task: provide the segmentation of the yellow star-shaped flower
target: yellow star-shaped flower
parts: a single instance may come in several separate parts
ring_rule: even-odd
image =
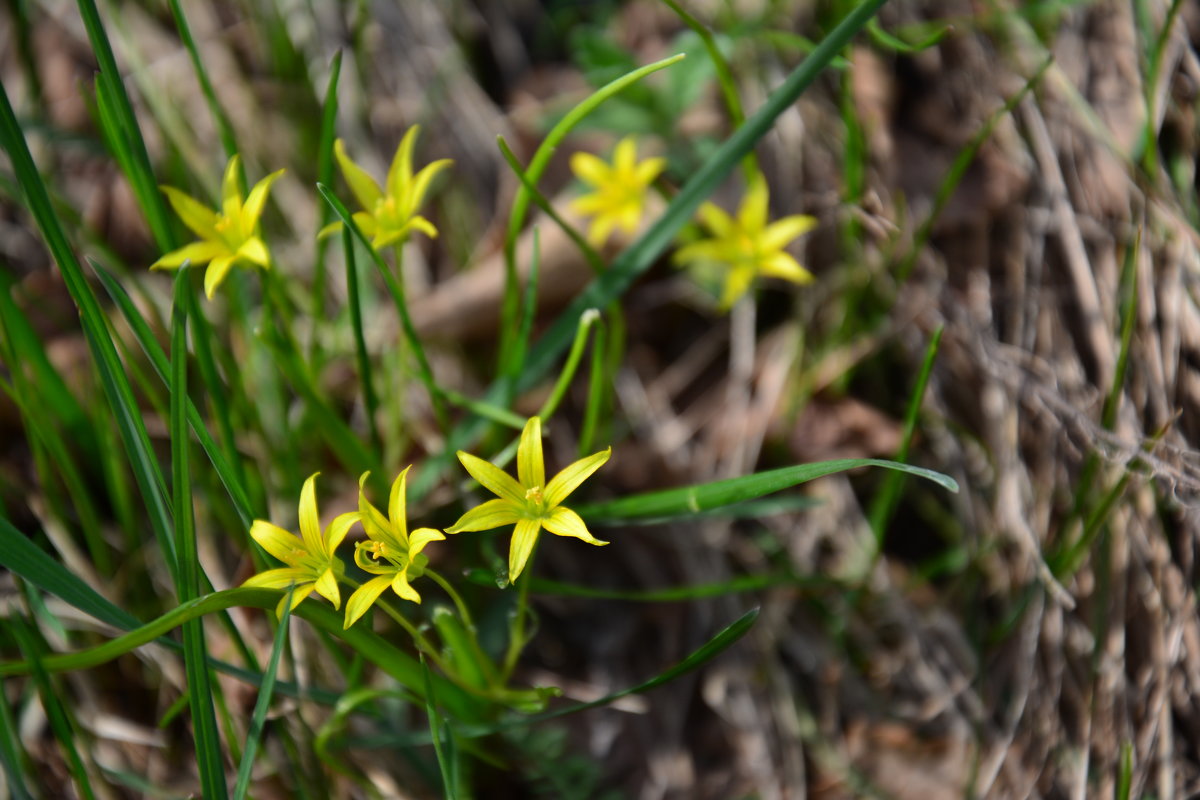
[[[295,583],[291,605],[292,610],[314,591],[329,600],[336,608],[340,607],[339,579],[344,574],[344,565],[334,552],[349,530],[360,518],[360,512],[347,512],[336,517],[322,534],[315,494],[315,473],[304,482],[299,503],[299,517],[300,537],[267,521],[255,520],[249,533],[259,545],[287,566],[253,576],[244,583],[244,587],[283,589]],[[286,594],[276,609],[277,616],[282,616]]]
[[[347,156],[343,142],[339,138],[335,143],[335,156],[350,188],[364,211],[353,214],[354,221],[376,249],[406,240],[414,229],[432,238],[438,235],[437,229],[425,218],[417,214],[431,181],[436,174],[453,163],[451,159],[442,159],[428,164],[414,175],[412,167],[412,154],[419,127],[415,124],[406,132],[397,148],[386,179],[386,191],[379,186],[370,175]],[[341,229],[342,224],[339,220],[323,228],[317,235],[322,238]]]
[[[215,212],[180,190],[169,186],[160,187],[175,211],[187,227],[199,236],[200,240],[164,255],[151,265],[151,269],[175,269],[187,262],[197,265],[209,263],[205,276],[205,294],[209,299],[235,264],[245,262],[264,268],[270,268],[270,257],[267,247],[258,234],[258,224],[272,183],[284,173],[282,169],[272,173],[258,182],[244,200],[238,185],[239,156],[235,154],[227,164],[222,183],[222,209]]]
[[[517,449],[518,475],[517,480],[489,462],[462,451],[457,454],[465,469],[483,486],[499,497],[466,512],[446,533],[487,530],[515,523],[509,558],[509,583],[515,582],[525,566],[542,528],[555,535],[575,537],[594,545],[608,544],[593,537],[578,514],[561,504],[576,488],[610,458],[611,448],[579,460],[564,469],[547,483],[545,478],[540,417],[532,417],[525,425]]]
[[[705,203],[699,210],[700,219],[713,235],[709,238],[686,245],[677,251],[674,258],[680,264],[699,261],[720,262],[729,268],[720,302],[721,310],[727,310],[746,292],[759,274],[781,278],[800,284],[811,282],[814,277],[783,249],[794,239],[815,227],[817,221],[809,216],[792,214],[768,225],[768,189],[765,179],[760,175],[749,185],[735,219],[712,203]]]
[[[409,534],[406,519],[406,469],[394,480],[389,499],[387,518],[367,500],[363,488],[370,473],[365,473],[360,477],[359,511],[368,540],[356,544],[355,563],[365,571],[376,576],[365,583],[352,594],[347,602],[344,627],[348,628],[356,622],[389,586],[402,598],[417,603],[421,602],[420,595],[410,586],[410,580],[421,576],[428,558],[420,552],[432,541],[446,539],[442,532],[429,528],[419,528]]]
[[[570,165],[576,176],[596,190],[571,201],[569,208],[580,215],[593,217],[588,234],[588,241],[594,246],[602,246],[615,228],[619,228],[628,235],[635,231],[642,216],[649,186],[666,167],[666,159],[657,156],[637,162],[636,146],[633,137],[625,137],[616,145],[611,166],[595,155],[578,151],[571,156]]]

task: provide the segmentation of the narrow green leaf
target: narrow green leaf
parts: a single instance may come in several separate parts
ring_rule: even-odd
[[[287,591],[287,602],[283,604],[284,611],[277,626],[272,649],[252,716],[233,794],[234,800],[241,800],[245,798],[262,733],[264,729],[281,657],[285,647],[291,612],[291,597],[294,590],[294,586]]]
[[[239,152],[233,128],[218,100],[210,78],[202,60],[179,0],[168,0],[168,4],[181,40],[188,52],[203,95],[216,124],[219,135],[227,160]]]
[[[5,784],[13,800],[32,800],[33,796],[26,784],[27,777],[31,772],[31,765],[20,739],[17,727],[7,695],[0,697],[0,764],[3,768]]]
[[[690,585],[660,589],[636,590],[604,589],[533,577],[530,584],[530,591],[534,594],[588,598],[592,599],[655,603],[662,602],[680,602],[711,597],[757,591],[782,586],[804,589],[841,588],[845,585],[829,578],[800,576],[785,574],[739,576],[723,582]],[[490,570],[474,569],[466,572],[466,578],[473,583],[495,589],[496,581],[495,576]]]
[[[641,494],[601,503],[574,506],[574,510],[589,521],[620,520],[642,517],[657,517],[709,510],[759,497],[825,476],[861,467],[874,466],[900,471],[930,480],[953,492],[958,492],[958,483],[948,476],[928,469],[877,459],[843,459],[782,468],[694,486]]]
[[[456,800],[458,795],[456,784],[456,770],[443,739],[443,722],[437,707],[436,696],[432,681],[432,674],[423,654],[420,654],[420,662],[424,683],[424,702],[432,741],[442,780],[444,797],[448,800]],[[446,734],[448,739],[453,737],[447,729]]]
[[[185,410],[189,404],[187,385],[187,320],[191,294],[189,268],[183,267],[176,274],[171,330],[171,373],[169,426],[171,444],[176,547],[179,564],[178,596],[182,603],[199,597],[203,572],[199,559],[195,531],[189,461],[189,433]],[[202,619],[193,619],[183,624],[184,661],[189,700],[195,734],[196,759],[204,797],[218,800],[227,797],[222,750],[213,704],[214,687],[210,678]]]
[[[381,456],[383,447],[377,423],[378,401],[374,388],[374,383],[370,360],[367,350],[359,290],[359,280],[352,233],[343,227],[342,236],[346,273],[349,309],[355,342],[355,350],[369,432],[377,457]]]
[[[317,155],[317,181],[327,186],[332,185],[334,161],[333,147],[335,139],[338,104],[337,94],[343,52],[339,49],[331,62],[330,75],[324,99]],[[312,300],[313,319],[325,319],[325,301],[327,273],[326,254],[328,247],[328,239],[318,239]],[[327,205],[321,205],[320,210],[320,225],[323,227],[333,219],[333,210]]]

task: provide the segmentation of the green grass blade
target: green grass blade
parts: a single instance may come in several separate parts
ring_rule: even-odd
[[[218,99],[207,71],[204,66],[179,0],[168,0],[169,7],[181,40],[188,52],[205,100],[215,121],[219,137],[227,159],[231,158],[239,152],[233,128]]]
[[[347,229],[343,229],[342,234],[350,315],[354,337],[357,363],[370,436],[377,455],[382,454],[383,446],[377,423],[378,400],[374,390],[374,381],[366,344],[359,290],[359,279],[352,235]]]
[[[178,596],[182,603],[199,597],[203,571],[199,561],[194,521],[189,459],[189,434],[186,410],[189,402],[187,388],[187,321],[191,289],[189,269],[183,268],[176,275],[171,330],[171,385],[169,425],[171,446],[176,545],[179,562]],[[227,797],[222,752],[213,704],[213,685],[210,678],[202,618],[183,624],[185,671],[195,736],[196,757],[203,795],[218,800]]]
[[[172,576],[177,576],[170,506],[166,495],[165,484],[129,382],[107,327],[107,320],[64,233],[13,112],[6,90],[0,84],[0,141],[8,153],[29,207],[48,246],[63,275],[67,288],[79,310],[81,322],[110,406],[114,414],[155,535]]]
[[[337,93],[343,53],[340,49],[335,55],[331,64],[329,81],[324,98],[317,155],[317,181],[326,186],[332,185],[334,174],[334,158],[333,149],[335,138],[338,103]],[[312,307],[313,319],[325,319],[325,301],[327,273],[326,254],[328,247],[328,239],[318,239],[313,286]],[[321,205],[320,210],[320,226],[323,227],[332,220],[333,210],[327,205]]]
[[[554,361],[570,346],[582,315],[589,309],[605,308],[622,293],[663,254],[679,231],[740,161],[769,130],[778,116],[788,109],[829,63],[887,0],[868,0],[846,16],[842,21],[784,81],[752,116],[724,142],[681,189],[654,224],[615,260],[609,269],[582,291],[530,350],[517,389],[528,389],[552,369]],[[420,473],[410,487],[410,500],[420,499],[430,489],[453,459],[455,450],[469,448],[484,427],[480,420],[467,420],[450,432],[444,453]],[[496,381],[486,395],[487,402],[502,403],[509,389],[504,381]],[[528,172],[533,175],[533,163]]]
[[[62,701],[63,693],[54,687],[41,655],[42,645],[30,623],[23,619],[11,620],[9,625],[28,663],[51,729],[62,750],[69,771],[80,796],[86,800],[95,800],[86,767],[75,742],[76,736],[75,727]]]
[[[20,736],[9,703],[7,693],[3,693],[3,687],[0,683],[0,764],[3,768],[4,781],[12,800],[33,800],[33,796],[26,784],[26,779],[31,771],[30,761],[20,740]]]
[[[424,701],[431,738],[443,785],[444,797],[448,800],[455,800],[458,796],[456,781],[457,771],[448,750],[447,743],[443,742],[443,722],[437,707],[436,696],[432,681],[432,674],[422,653],[420,661],[424,683]],[[447,739],[453,738],[447,729],[446,734]]]
[[[726,581],[647,590],[627,590],[598,588],[533,577],[530,582],[530,592],[534,594],[632,602],[663,603],[683,602],[712,597],[758,591],[783,586],[802,589],[840,588],[843,584],[824,577],[809,577],[786,574],[752,575],[739,576]],[[496,582],[494,572],[482,569],[473,569],[466,574],[467,579],[479,585],[495,588]]]
[[[291,587],[287,593],[288,602],[284,603],[284,612],[277,626],[272,649],[252,716],[251,724],[247,734],[247,739],[239,767],[233,795],[234,800],[243,800],[248,790],[252,770],[262,733],[264,729],[280,661],[285,648],[291,612],[291,604],[290,599],[295,587]]]
[[[168,360],[149,325],[140,313],[126,291],[104,267],[95,260],[89,260],[91,265],[110,297],[119,308],[154,370],[166,386],[170,379],[170,369]],[[190,425],[202,447],[226,489],[244,526],[248,528],[257,515],[252,507],[244,485],[223,455],[208,431],[194,404],[189,399],[187,412]]]
[[[927,348],[907,409],[900,444],[894,460],[902,462],[907,460],[912,439],[915,434],[918,414],[939,348],[944,326],[938,325]],[[881,552],[886,528],[892,517],[898,504],[905,480],[904,473],[892,471],[885,476],[883,484],[868,510],[868,520],[875,537],[876,557]]]
[[[520,317],[518,321],[518,331],[508,361],[510,365],[509,378],[515,378],[519,373],[527,351],[534,320],[537,312],[537,290],[540,274],[540,230],[535,226],[532,232],[532,249],[528,279],[527,279]]]
[[[165,203],[157,185],[143,137],[115,60],[112,48],[94,0],[78,0],[78,6],[99,67],[97,83],[98,95],[102,95],[110,114],[114,134],[112,144],[118,151],[113,153],[125,172],[159,249],[163,252],[173,249],[175,241]]]
[[[759,497],[821,477],[860,467],[875,466],[896,470],[928,479],[953,492],[958,492],[958,483],[948,476],[928,469],[879,459],[843,459],[781,468],[745,476],[688,487],[641,494],[601,503],[574,506],[574,510],[589,521],[620,520],[642,517],[657,517],[709,510]]]
[[[325,184],[317,183],[317,189],[343,223],[354,235],[371,256],[389,291],[396,307],[407,342],[417,360],[418,366],[418,374],[429,395],[437,416],[445,430],[445,423],[448,418],[427,358],[408,310],[403,283],[388,267],[383,258],[364,235],[344,205]]]

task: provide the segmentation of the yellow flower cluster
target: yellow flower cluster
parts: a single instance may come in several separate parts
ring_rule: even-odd
[[[335,552],[355,524],[361,522],[366,538],[355,545],[354,562],[373,577],[354,591],[346,603],[344,627],[351,627],[389,587],[401,598],[420,604],[421,596],[412,588],[411,581],[425,574],[429,558],[422,552],[430,542],[446,539],[442,532],[425,526],[409,532],[406,517],[406,467],[392,484],[386,516],[369,502],[364,491],[368,473],[360,477],[358,510],[340,514],[322,531],[315,493],[315,473],[304,482],[299,503],[299,536],[269,522],[256,519],[249,534],[262,548],[286,565],[250,577],[242,586],[277,589],[294,586],[291,605],[293,609],[315,591],[340,609],[339,582],[345,582],[345,566]],[[514,582],[525,568],[541,529],[597,545],[608,544],[593,537],[578,514],[562,505],[566,498],[611,457],[611,448],[575,462],[546,482],[540,418],[534,416],[525,425],[517,447],[518,475],[516,479],[485,460],[459,450],[458,457],[468,473],[498,497],[467,511],[446,533],[487,530],[514,524],[509,560],[509,583]],[[275,611],[282,617],[286,595]]]

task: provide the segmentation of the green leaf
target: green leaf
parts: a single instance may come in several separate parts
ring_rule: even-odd
[[[953,492],[958,492],[958,483],[948,476],[928,469],[877,459],[843,459],[782,468],[694,486],[641,494],[601,503],[575,506],[574,510],[590,522],[625,520],[643,517],[657,517],[709,510],[759,497],[828,475],[866,466],[877,466],[912,474],[932,481]]]
[[[234,800],[243,800],[248,790],[253,766],[268,712],[280,661],[285,647],[291,612],[291,596],[294,590],[294,586],[287,591],[287,601],[283,606],[284,611],[277,625],[271,653],[256,702],[241,761],[239,767],[233,795]]]

